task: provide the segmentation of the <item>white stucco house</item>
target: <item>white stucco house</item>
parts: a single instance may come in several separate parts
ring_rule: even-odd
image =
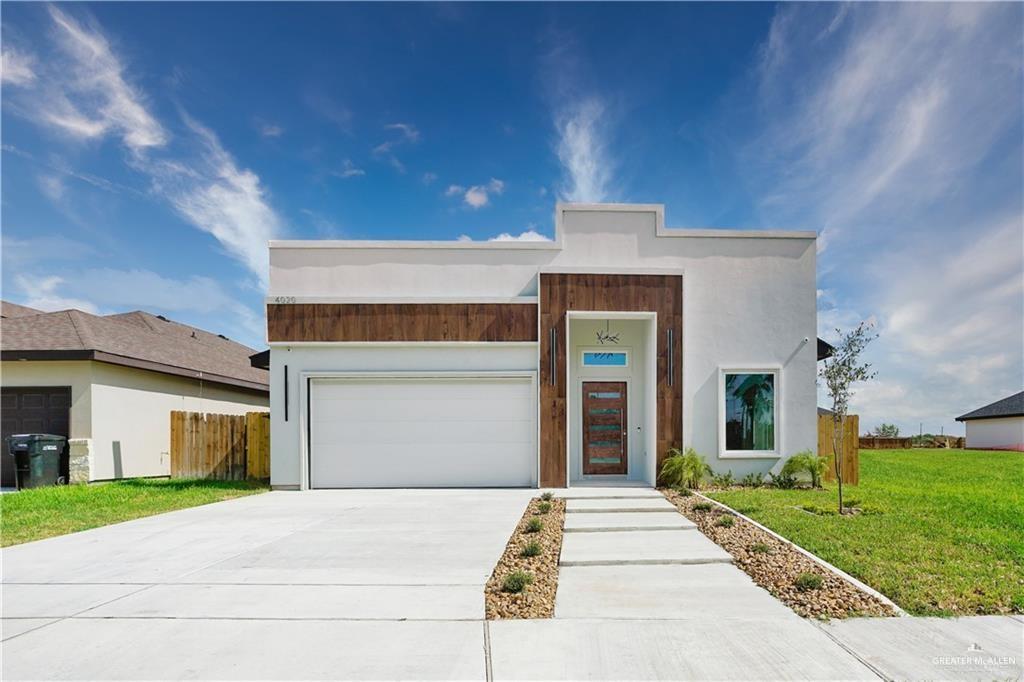
[[[269,402],[266,370],[250,366],[252,349],[221,336],[141,311],[101,316],[74,309],[48,313],[3,301],[0,323],[0,377],[2,436],[20,433],[50,433],[69,437],[69,458],[63,465],[69,479],[76,482],[169,475],[170,411],[175,410],[228,414],[265,410]],[[10,486],[14,471],[4,471],[5,484]],[[4,458],[5,467],[10,468],[10,458]]]
[[[992,449],[1024,451],[1024,391],[1022,391],[960,416],[955,420],[965,424],[966,432],[965,447],[971,449]]]
[[[662,205],[557,205],[553,241],[429,242],[399,241],[271,241],[267,312],[270,353],[272,486],[281,489],[424,486],[567,486],[618,482],[655,483],[658,467],[670,448],[693,446],[718,471],[767,472],[796,451],[817,448],[815,232],[667,228]]]

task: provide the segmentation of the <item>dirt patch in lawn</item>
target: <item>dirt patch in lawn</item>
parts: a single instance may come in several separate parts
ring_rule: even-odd
[[[673,490],[661,490],[665,497],[677,507],[681,513],[695,523],[701,531],[733,556],[735,565],[747,573],[757,583],[801,616],[812,618],[843,618],[859,616],[897,616],[891,606],[859,588],[763,530],[696,495],[684,496]],[[710,509],[695,508],[696,505],[710,506]],[[731,523],[720,519],[731,518]]]
[[[541,512],[544,501],[535,497],[530,502],[485,587],[485,606],[487,619],[520,619],[549,618],[553,616],[558,577],[558,568],[564,523],[565,501],[560,499],[551,499],[548,513]],[[517,571],[527,574],[532,578],[522,591],[517,593],[504,590],[506,579]],[[539,553],[535,556],[524,556],[524,549],[532,543],[539,545]],[[528,532],[530,524],[536,518],[544,525],[537,532]]]

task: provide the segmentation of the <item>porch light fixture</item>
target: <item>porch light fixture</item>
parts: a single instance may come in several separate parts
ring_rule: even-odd
[[[606,320],[606,325],[605,330],[598,330],[596,333],[597,343],[603,345],[607,343],[614,344],[619,344],[620,333],[611,334],[610,329],[610,320]]]

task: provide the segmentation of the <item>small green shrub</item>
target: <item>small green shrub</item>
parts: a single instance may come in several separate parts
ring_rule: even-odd
[[[680,496],[684,497],[688,497],[692,495],[692,491],[688,488],[680,486],[675,488],[675,490]]]
[[[716,520],[714,525],[718,527],[729,528],[733,527],[735,522],[734,517],[726,515],[720,517]]]
[[[505,577],[502,584],[502,591],[510,593],[520,593],[529,585],[533,582],[533,576],[529,573],[517,570]]]
[[[769,545],[765,543],[755,543],[750,547],[750,551],[754,553],[761,554],[767,554],[771,552],[771,549]]]
[[[794,581],[794,585],[801,591],[809,591],[818,589],[823,585],[823,580],[820,575],[813,573],[806,572],[798,575]]]
[[[717,488],[730,488],[735,482],[733,474],[730,470],[721,474],[714,474],[712,477],[712,485]]]
[[[520,550],[520,556],[525,558],[530,557],[534,557],[540,555],[542,551],[542,545],[536,541],[530,541]]]
[[[542,530],[544,526],[543,521],[537,517],[533,517],[528,520],[525,528],[525,532],[530,533],[536,533]]]
[[[547,514],[551,511],[552,507],[552,503],[547,501],[543,501],[538,504],[537,510],[541,514]]]
[[[815,488],[821,488],[821,479],[827,465],[827,460],[818,456],[810,450],[804,450],[792,456],[785,463],[781,471],[781,475],[790,477],[794,479],[800,474],[807,474],[810,478],[811,485]]]
[[[781,489],[791,489],[795,487],[797,482],[796,477],[782,473],[778,475],[772,472],[769,472],[770,484],[774,487]]]
[[[745,487],[760,487],[763,483],[763,475],[758,473],[749,473],[741,479],[740,484]]]
[[[698,455],[693,448],[687,448],[685,453],[674,448],[669,450],[668,456],[663,463],[659,478],[663,485],[674,487],[699,488],[703,479],[711,473],[711,469],[702,456]]]
[[[696,511],[706,512],[711,510],[714,506],[708,502],[701,502],[694,504],[693,509]]]
[[[845,505],[850,508],[854,508],[860,506],[860,500],[856,499],[850,499],[844,501]]]
[[[554,496],[553,492],[549,491],[545,491],[541,496],[542,501],[550,502],[552,499],[553,501]]]

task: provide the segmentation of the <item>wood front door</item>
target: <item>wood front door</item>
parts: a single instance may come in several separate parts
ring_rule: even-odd
[[[627,382],[582,382],[582,448],[583,454],[582,471],[584,475],[601,474],[627,474]]]

